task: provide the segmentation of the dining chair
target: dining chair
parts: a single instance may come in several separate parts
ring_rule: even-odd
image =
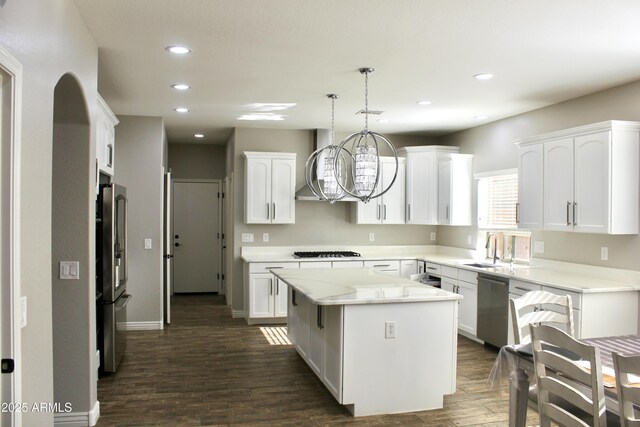
[[[527,344],[530,340],[528,325],[533,323],[557,326],[564,330],[570,335],[574,337],[574,327],[572,311],[572,301],[570,295],[559,295],[544,291],[531,291],[516,299],[510,299],[511,313],[514,338],[514,344]]]
[[[541,427],[550,427],[551,421],[567,427],[599,427],[607,425],[606,412],[600,354],[596,347],[579,342],[568,334],[552,326],[530,324],[530,330],[535,374],[537,382],[538,406]]]
[[[620,419],[621,427],[640,427],[640,413],[633,407],[640,408],[640,385],[637,379],[632,380],[628,375],[640,376],[640,356],[624,356],[616,352],[612,352],[616,381],[616,385],[620,410]]]

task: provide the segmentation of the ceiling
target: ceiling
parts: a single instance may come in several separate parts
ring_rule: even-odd
[[[99,48],[99,92],[117,115],[163,116],[170,142],[224,143],[234,127],[285,129],[330,128],[331,105],[325,94],[337,93],[335,126],[338,132],[358,131],[364,126],[364,117],[354,113],[364,107],[364,78],[357,69],[370,66],[376,70],[369,77],[369,109],[385,111],[381,116],[370,116],[370,129],[385,134],[441,135],[538,108],[640,78],[640,0],[348,0],[74,0]],[[274,112],[286,116],[280,121],[241,121],[237,117],[258,111],[252,103],[296,103],[292,108]],[[185,45],[193,51],[180,57],[165,51],[166,46]],[[476,73],[494,73],[494,79],[482,81],[472,78]],[[178,92],[169,85],[184,82],[192,89]],[[188,114],[174,111],[178,105],[190,108]],[[428,107],[416,104],[424,99],[433,102]],[[198,141],[194,136],[198,131],[206,136]]]

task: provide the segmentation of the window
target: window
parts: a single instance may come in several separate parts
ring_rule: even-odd
[[[495,229],[516,228],[516,205],[518,201],[518,176],[516,170],[506,170],[493,172],[476,177],[478,180],[478,227]]]

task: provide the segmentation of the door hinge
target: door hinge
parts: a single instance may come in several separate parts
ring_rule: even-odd
[[[220,199],[220,192],[217,192],[217,198]]]
[[[225,276],[223,272],[222,277],[223,282],[225,280]]]
[[[218,273],[217,276],[217,280],[220,280],[220,273]]]
[[[1,360],[0,369],[1,367],[0,372],[3,373],[14,373],[15,363],[13,359],[3,359]]]
[[[223,232],[222,234],[222,238],[224,241],[225,237],[225,235]]]

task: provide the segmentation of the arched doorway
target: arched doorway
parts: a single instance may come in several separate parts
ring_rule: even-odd
[[[90,424],[91,414],[96,412],[97,393],[96,388],[97,375],[95,325],[95,267],[94,263],[95,191],[95,164],[92,160],[90,116],[82,89],[74,76],[66,73],[58,82],[54,90],[52,173],[52,304],[54,401],[57,411],[55,419],[56,424],[87,417],[87,424]],[[67,270],[61,268],[61,262],[71,262]]]

